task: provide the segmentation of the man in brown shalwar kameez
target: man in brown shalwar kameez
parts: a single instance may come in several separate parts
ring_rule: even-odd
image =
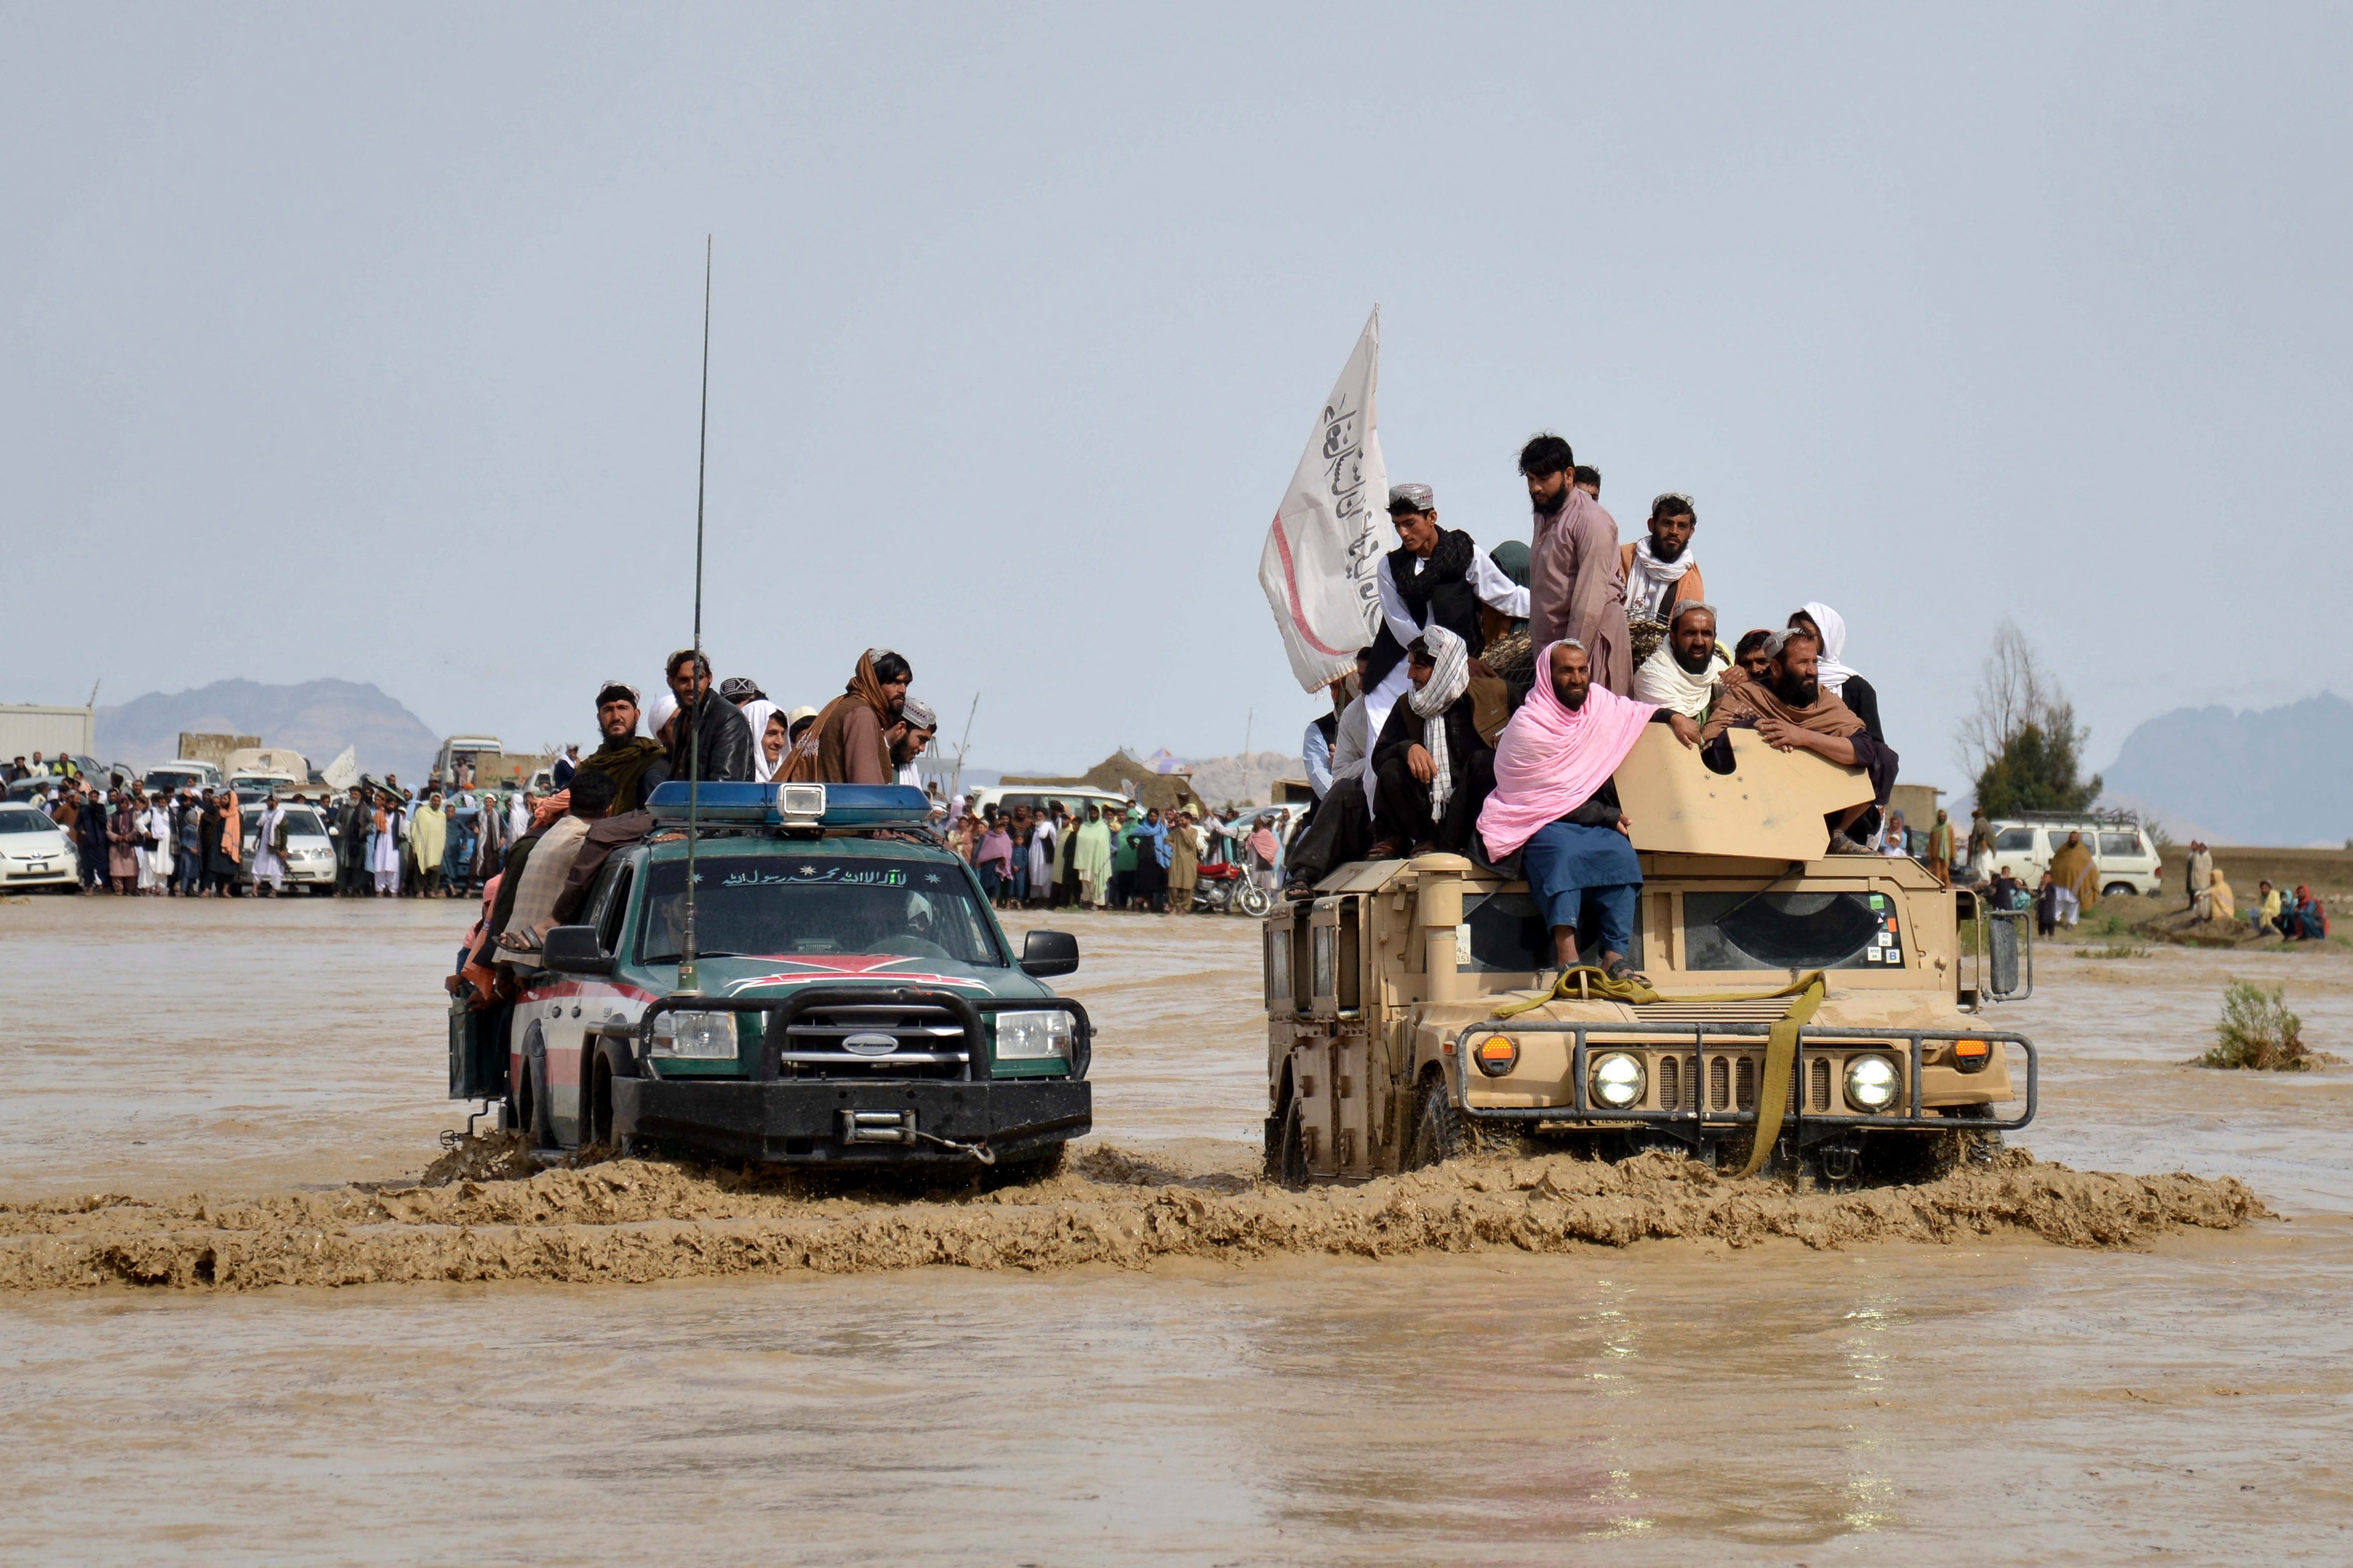
[[[1535,513],[1530,561],[1530,639],[1538,647],[1564,638],[1577,641],[1588,650],[1593,682],[1620,696],[1631,694],[1630,637],[1624,601],[1624,575],[1615,520],[1590,496],[1572,483],[1573,453],[1566,439],[1544,433],[1528,441],[1519,460]]]

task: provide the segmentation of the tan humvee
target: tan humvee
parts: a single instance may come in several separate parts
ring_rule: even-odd
[[[1264,922],[1264,980],[1270,1027],[1267,1167],[1280,1180],[1361,1179],[1446,1159],[1480,1132],[1564,1134],[1605,1156],[1662,1146],[1742,1168],[1765,1110],[1774,1167],[1832,1180],[1923,1176],[2033,1115],[2035,1052],[2024,1037],[1980,1026],[1972,1016],[1987,1001],[2021,994],[2022,921],[1978,910],[1973,894],[1945,889],[1911,858],[1829,854],[1824,813],[1870,798],[1864,777],[1805,752],[1775,752],[1751,731],[1733,731],[1735,771],[1721,776],[1655,726],[1620,768],[1616,781],[1644,873],[1630,955],[1663,1000],[1642,1005],[1570,994],[1498,1021],[1497,1009],[1547,995],[1559,976],[1552,939],[1525,888],[1453,854],[1341,866],[1318,884],[1314,899],[1282,905]],[[1797,1032],[1778,1129],[1759,1083],[1773,1026],[1791,1011],[1796,981],[1819,970],[1826,988]],[[1964,919],[1981,935],[1965,954],[1957,938]]]

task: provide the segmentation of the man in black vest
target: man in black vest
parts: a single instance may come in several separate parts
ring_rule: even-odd
[[[1409,686],[1404,650],[1433,626],[1443,626],[1463,641],[1477,675],[1485,669],[1476,663],[1485,646],[1479,608],[1483,604],[1515,620],[1529,615],[1529,590],[1513,583],[1464,531],[1440,528],[1431,489],[1424,484],[1400,484],[1390,489],[1390,514],[1403,543],[1382,559],[1377,574],[1383,624],[1373,644],[1366,675],[1368,733],[1377,737],[1396,702]]]

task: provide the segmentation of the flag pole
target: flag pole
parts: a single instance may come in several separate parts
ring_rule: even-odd
[[[708,384],[712,290],[712,238],[707,234],[705,310],[703,328],[696,517],[692,655],[690,669],[691,690],[696,694],[691,708],[681,709],[680,721],[687,724],[690,799],[686,889],[681,962],[678,975],[679,990],[689,994],[698,994],[696,897],[699,812],[700,710],[704,694],[699,683],[708,679],[702,642],[704,539],[705,472],[707,460]]]

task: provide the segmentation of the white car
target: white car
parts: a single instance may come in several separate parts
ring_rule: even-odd
[[[2159,892],[2163,869],[2160,855],[2145,830],[2130,823],[2093,817],[2035,816],[2032,820],[1996,819],[1989,823],[1996,836],[1991,868],[1997,873],[2008,867],[2031,890],[2037,884],[2071,832],[2079,832],[2093,854],[2098,890],[2103,897],[2134,893],[2148,896]]]
[[[0,804],[0,886],[11,889],[79,885],[79,858],[71,839],[44,813],[27,805]]]
[[[285,806],[287,831],[285,891],[307,890],[315,896],[333,893],[337,870],[334,847],[326,825],[316,809],[308,804],[290,804]],[[260,808],[257,805],[246,814],[238,881],[246,887],[252,886]]]

